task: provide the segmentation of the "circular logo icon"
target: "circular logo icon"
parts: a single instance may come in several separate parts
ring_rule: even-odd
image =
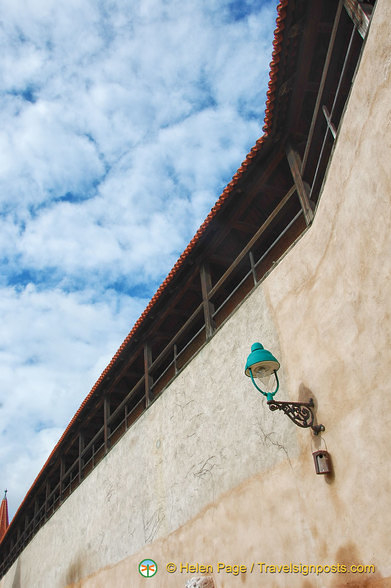
[[[154,576],[157,572],[157,565],[155,561],[150,559],[143,559],[139,564],[139,572],[142,576],[146,577],[150,577]]]

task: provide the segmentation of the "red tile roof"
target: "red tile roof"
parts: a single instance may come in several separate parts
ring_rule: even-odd
[[[8,514],[8,505],[7,501],[6,494],[7,491],[5,491],[4,499],[2,501],[0,507],[0,542],[5,534],[7,529],[9,525]]]
[[[70,429],[81,413],[84,407],[115,364],[117,360],[137,330],[142,324],[149,313],[195,247],[218,212],[233,193],[240,179],[246,172],[255,157],[262,149],[271,130],[273,110],[276,97],[275,93],[283,34],[287,10],[288,0],[280,0],[277,9],[276,28],[274,32],[272,59],[270,63],[270,70],[263,130],[265,134],[257,140],[255,145],[251,150],[230,182],[223,191],[216,203],[203,223],[159,288],[115,354],[111,361],[102,373],[93,387],[80,406],[42,468],[15,514],[15,519],[32,490]]]

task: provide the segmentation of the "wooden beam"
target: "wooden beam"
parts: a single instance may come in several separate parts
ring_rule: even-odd
[[[255,264],[254,257],[252,251],[249,251],[249,255],[251,270],[253,278],[254,286],[258,285],[257,284],[257,280]]]
[[[105,454],[107,454],[109,449],[109,441],[110,431],[108,423],[109,422],[110,414],[110,400],[109,398],[106,394],[104,397],[103,410],[104,422],[103,426],[104,432],[104,450]]]
[[[214,332],[216,327],[213,318],[214,306],[209,299],[209,293],[212,288],[212,283],[209,265],[205,263],[201,265],[200,270],[201,287],[202,291],[203,305],[204,316],[206,332],[206,339],[210,339]]]
[[[197,315],[201,312],[203,305],[202,301],[192,314],[177,332],[171,340],[161,352],[157,358],[153,361],[152,368],[158,367],[160,361],[164,358],[166,354],[169,350],[172,345],[178,341],[178,340],[186,330],[192,323]]]
[[[335,91],[334,99],[331,108],[330,113],[325,105],[322,107],[326,120],[328,126],[332,133],[334,140],[336,137],[336,129],[332,122],[335,107],[336,107],[340,92],[343,82],[349,63],[352,58],[352,50],[354,43],[355,33],[357,29],[356,24],[352,30],[342,69],[340,73],[337,87]]]
[[[36,520],[38,512],[38,503],[37,496],[35,496],[34,502],[34,506],[33,523],[34,528],[36,524]]]
[[[177,361],[177,346],[175,343],[173,346],[174,364],[174,370],[176,376],[178,372]]]
[[[92,439],[85,446],[82,453],[82,457],[84,457],[87,452],[89,451],[99,438],[103,432],[103,436],[104,434],[104,424],[102,424],[102,425],[96,432]]]
[[[302,110],[304,102],[304,97],[307,84],[310,73],[317,40],[319,35],[318,30],[319,23],[322,15],[322,3],[318,1],[313,1],[308,3],[308,11],[306,17],[307,24],[304,28],[304,32],[300,46],[298,61],[298,70],[295,76],[294,86],[290,103],[288,122],[286,129],[286,134],[294,134],[302,118]]]
[[[48,500],[50,492],[50,484],[48,478],[46,479],[45,498],[45,521],[47,520],[48,504]]]
[[[76,430],[76,423],[74,423],[73,426],[69,432],[67,437],[64,441],[62,446],[57,450],[62,452],[65,455],[70,455],[74,454],[77,455],[78,451],[78,437],[79,433]],[[91,408],[89,412],[85,416],[82,420],[83,426],[85,428],[90,420],[94,415],[94,410],[96,409]]]
[[[250,205],[254,200],[259,202],[261,198],[261,189],[263,194],[265,184],[278,167],[284,156],[284,152],[278,149],[273,154],[269,154],[265,161],[265,164],[259,168],[257,177],[252,177],[251,181],[245,193],[241,195],[240,201],[237,201],[235,208],[235,218],[240,218],[248,210]],[[232,230],[228,219],[227,223],[220,227],[219,230],[211,240],[210,244],[204,258],[208,255],[212,255],[214,250],[224,241]]]
[[[194,266],[191,271],[190,275],[186,278],[180,288],[175,288],[173,293],[170,298],[170,303],[159,312],[153,326],[146,329],[146,337],[153,340],[153,334],[154,330],[158,329],[170,314],[172,308],[177,308],[179,300],[186,296],[186,291],[193,288],[193,283],[197,282],[198,267]],[[110,386],[111,389],[126,373],[128,367],[133,363],[135,355],[142,352],[142,346],[140,343],[134,350],[133,354],[129,354],[129,359],[124,362],[118,374]],[[200,290],[200,286],[198,286],[198,291]]]
[[[301,174],[303,174],[306,165],[310,150],[313,136],[321,102],[326,81],[332,54],[337,33],[344,0],[340,0],[337,9],[334,20],[333,27],[331,34],[327,53],[324,64],[317,97],[312,117],[310,128],[301,166]]]
[[[150,368],[152,364],[152,353],[151,348],[149,344],[145,343],[144,346],[144,380],[145,386],[146,406],[148,407],[151,403],[153,399],[153,390],[152,392],[153,379]]]
[[[303,181],[301,174],[301,160],[299,154],[288,143],[286,150],[287,157],[290,168],[295,184],[296,188],[307,225],[311,224],[314,217],[312,206],[308,194],[308,190],[307,186]]]
[[[120,388],[120,392],[126,391],[130,389],[132,387],[132,383],[134,379],[138,380],[142,374],[142,370],[128,369],[119,382],[116,383],[116,388],[118,388],[118,384],[122,384]],[[111,386],[110,389],[111,391]]]
[[[267,228],[296,191],[296,187],[294,185],[279,203],[248,243],[223,275],[213,287],[210,292],[210,298],[214,295],[222,285],[226,279],[230,276],[232,272],[242,260],[251,250],[262,234]]]
[[[327,125],[334,139],[336,138],[337,130],[331,120],[331,116],[326,106],[323,106],[322,109],[324,115],[326,120]]]
[[[364,40],[369,28],[370,17],[363,9],[363,7],[359,4],[358,0],[344,0],[344,6],[348,14],[356,26],[359,33]]]
[[[81,483],[82,479],[82,473],[83,469],[84,461],[82,458],[82,454],[84,447],[84,433],[81,431],[79,434],[79,442],[78,446],[79,446],[78,467],[78,471],[79,483]]]
[[[254,224],[247,222],[236,220],[234,220],[231,224],[232,228],[236,229],[241,232],[246,234],[246,235],[254,233],[257,228]]]
[[[124,407],[126,408],[126,416],[131,413],[132,409],[133,411],[133,406],[129,414],[127,409],[127,405],[130,400],[134,397],[137,392],[144,384],[144,379],[145,379],[144,375],[143,375],[133,388],[129,392],[127,395],[121,402],[114,410],[111,415],[111,418],[115,418]],[[140,400],[136,402],[136,406],[138,404]],[[145,398],[143,394],[143,399]]]
[[[171,337],[170,335],[166,334],[159,330],[154,333],[154,344],[157,344],[155,343],[160,342],[169,341]]]
[[[334,141],[336,137],[337,130],[331,122],[333,118],[334,112],[338,99],[348,65],[352,57],[352,49],[357,27],[355,24],[351,33],[348,47],[345,56],[341,72],[340,71],[337,87],[335,91],[334,98],[330,113],[324,105],[323,110],[326,120],[328,128],[331,131]],[[310,198],[316,189],[318,173],[321,168],[321,164],[324,152],[327,142],[327,129],[323,139],[323,140],[311,186],[310,194]]]
[[[172,308],[174,307],[171,307],[169,315],[181,319],[186,316],[186,314],[185,310],[178,307]]]
[[[59,496],[60,504],[62,501],[63,483],[65,467],[64,459],[61,455],[60,460],[60,472],[59,491]]]
[[[229,267],[233,260],[232,257],[230,257],[226,255],[216,254],[212,254],[209,258],[209,263],[220,267],[225,268]]]

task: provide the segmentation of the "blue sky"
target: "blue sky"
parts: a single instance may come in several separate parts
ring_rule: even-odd
[[[2,126],[0,137],[0,308],[2,331],[0,351],[0,489],[8,488],[10,515],[14,513],[67,424],[227,184],[257,139],[261,137],[277,0],[140,0],[134,3],[129,0],[0,0],[1,20],[0,102]]]

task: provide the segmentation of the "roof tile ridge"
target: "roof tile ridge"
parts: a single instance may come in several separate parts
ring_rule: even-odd
[[[281,0],[277,8],[278,15],[276,21],[277,26],[274,32],[272,59],[270,63],[270,77],[268,85],[264,124],[263,129],[264,132],[270,132],[276,96],[275,94],[277,78],[279,68],[280,54],[282,49],[283,33],[285,26],[285,19],[287,11],[288,0]]]

